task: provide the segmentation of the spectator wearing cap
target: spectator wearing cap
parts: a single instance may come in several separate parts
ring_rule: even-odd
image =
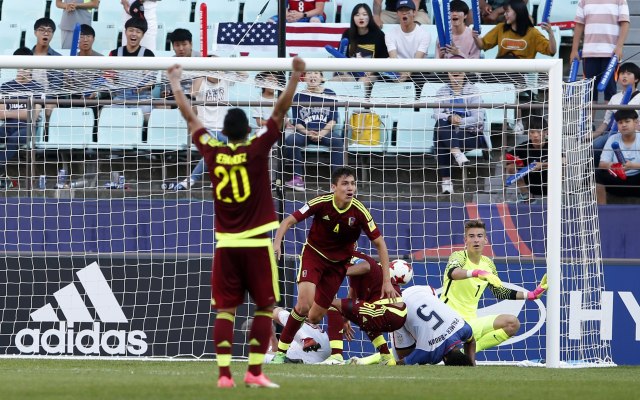
[[[124,12],[123,16],[125,21],[131,18],[137,18],[146,20],[148,29],[141,43],[144,47],[153,51],[156,50],[157,30],[158,25],[157,14],[157,0],[137,0],[133,1],[127,0],[121,0],[121,4],[123,5]]]
[[[373,9],[374,20],[379,27],[382,28],[384,24],[397,24],[401,23],[401,16],[397,14],[398,4],[398,0],[385,0],[385,7],[383,11],[382,6],[382,0],[374,0]],[[408,0],[414,4],[413,9],[415,12],[415,21],[422,25],[426,25],[430,24],[430,18],[427,13],[426,2],[428,0]]]
[[[93,9],[97,9],[101,0],[56,0],[55,6],[63,10],[63,11],[59,26],[61,33],[62,45],[62,49],[70,49],[72,45],[73,34],[76,24],[82,24],[91,25]]]
[[[610,136],[605,145],[599,163],[599,168],[596,172],[596,192],[598,204],[607,204],[607,192],[619,196],[640,196],[640,136],[637,132],[638,115],[636,110],[619,110],[614,113],[614,117],[618,125],[619,132]],[[624,158],[623,162],[617,158],[614,152],[613,147],[618,147]]]

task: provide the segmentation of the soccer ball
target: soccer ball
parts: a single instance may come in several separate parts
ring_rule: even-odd
[[[412,279],[413,275],[413,271],[411,265],[405,261],[400,259],[390,261],[389,265],[391,278],[395,280],[398,285],[406,285]]]

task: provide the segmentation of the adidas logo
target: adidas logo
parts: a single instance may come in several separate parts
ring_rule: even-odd
[[[329,216],[327,215],[326,214],[323,218],[323,220],[330,220]]]
[[[61,312],[65,316],[65,321],[61,321],[50,303],[34,311],[30,315],[32,322],[59,322],[59,328],[46,330],[41,334],[40,329],[34,329],[26,328],[19,331],[15,338],[15,346],[22,353],[39,354],[41,349],[47,354],[74,354],[75,349],[83,354],[90,354],[99,355],[103,352],[110,355],[142,355],[147,352],[148,346],[145,340],[147,336],[143,331],[135,330],[128,333],[124,330],[109,330],[101,332],[101,323],[129,323],[120,305],[114,295],[98,264],[95,262],[80,270],[76,274],[92,305],[100,322],[93,318],[76,287],[75,283],[70,283],[53,294]],[[92,322],[92,329],[80,330],[77,334],[74,330],[74,323],[87,323]]]

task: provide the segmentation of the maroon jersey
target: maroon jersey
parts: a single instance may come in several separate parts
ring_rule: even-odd
[[[278,224],[273,203],[270,180],[269,158],[272,146],[278,139],[281,134],[273,119],[269,119],[266,128],[259,131],[256,136],[238,144],[225,144],[219,141],[205,129],[199,130],[193,134],[193,141],[204,158],[209,168],[209,173],[213,188],[216,239],[240,239],[256,236],[277,228]]]
[[[383,275],[382,266],[372,258],[366,255],[356,253],[354,256],[370,264],[370,269],[369,273],[361,275],[349,276],[349,285],[353,290],[355,299],[366,302],[373,303],[381,299],[381,295],[383,280]],[[400,288],[394,283],[394,289],[399,293],[401,292]]]
[[[291,215],[299,222],[311,216],[314,218],[307,240],[307,245],[327,260],[335,262],[347,261],[352,255],[355,249],[355,244],[363,230],[371,241],[377,239],[381,234],[366,207],[358,200],[354,198],[346,209],[339,210],[334,202],[334,195],[332,194],[317,197],[311,200],[301,208]]]

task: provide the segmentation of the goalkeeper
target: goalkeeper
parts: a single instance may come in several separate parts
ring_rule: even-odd
[[[466,249],[452,253],[445,270],[443,280],[443,290],[440,297],[442,301],[454,309],[471,325],[476,343],[477,352],[496,346],[518,333],[520,322],[516,316],[506,314],[485,316],[478,318],[476,314],[480,297],[488,285],[496,298],[506,300],[535,300],[540,298],[547,289],[546,275],[544,275],[540,284],[533,292],[521,292],[503,287],[495,266],[491,259],[483,255],[483,249],[487,243],[485,223],[480,220],[470,220],[465,223],[464,243]]]

